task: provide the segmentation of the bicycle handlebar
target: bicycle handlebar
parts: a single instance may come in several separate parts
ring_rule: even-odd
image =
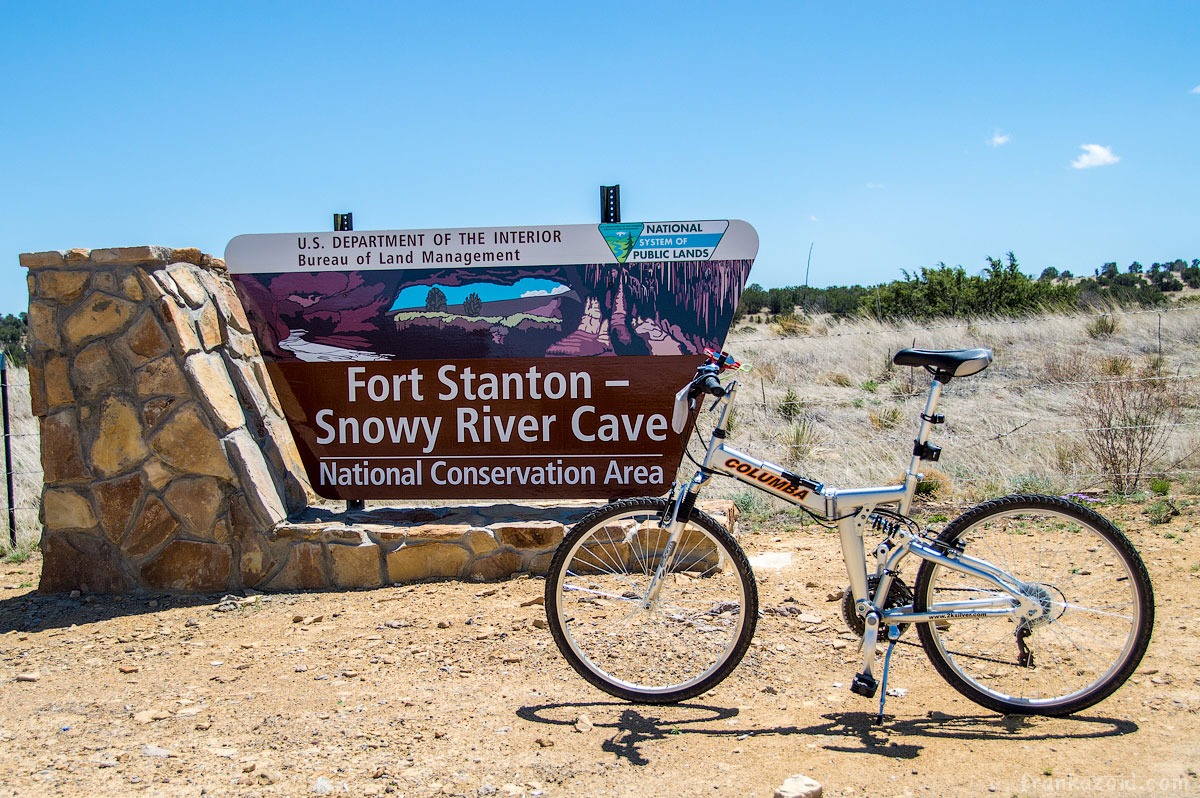
[[[689,392],[689,398],[693,398],[701,394],[708,394],[718,398],[723,397],[726,392],[715,375],[711,374],[706,374],[692,382]]]
[[[686,427],[690,407],[696,399],[702,395],[707,394],[719,399],[726,396],[727,390],[720,384],[717,375],[722,368],[718,363],[711,362],[698,368],[696,374],[691,381],[676,394],[671,422],[672,429],[678,433],[682,433]]]

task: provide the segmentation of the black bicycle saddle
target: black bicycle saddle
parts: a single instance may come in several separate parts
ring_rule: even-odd
[[[929,350],[908,348],[898,351],[893,358],[893,363],[902,366],[921,366],[931,371],[940,379],[969,376],[985,370],[993,359],[992,350],[985,348],[979,348],[960,350]]]

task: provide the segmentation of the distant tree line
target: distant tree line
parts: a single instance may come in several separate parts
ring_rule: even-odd
[[[1011,251],[1004,259],[987,257],[988,265],[979,275],[969,275],[961,266],[949,267],[943,263],[911,273],[905,270],[903,279],[868,287],[859,285],[818,288],[799,286],[765,289],[757,282],[745,288],[736,313],[735,321],[749,314],[792,315],[797,309],[805,313],[826,313],[841,317],[864,316],[882,320],[901,318],[925,319],[955,316],[1026,315],[1047,310],[1083,309],[1107,306],[1155,306],[1168,302],[1167,294],[1183,290],[1184,286],[1200,289],[1200,259],[1155,263],[1147,270],[1135,261],[1124,274],[1111,262],[1095,270],[1095,276],[1078,279],[1069,271],[1048,267],[1036,279],[1023,272],[1015,255]]]
[[[0,345],[9,363],[15,366],[25,366],[27,359],[27,314],[23,312],[19,316],[7,315],[0,319]]]
[[[1200,259],[1193,259],[1190,265],[1181,258],[1168,263],[1154,263],[1147,269],[1135,260],[1122,274],[1115,262],[1110,262],[1095,270],[1094,276],[1082,279],[1078,284],[1085,297],[1096,296],[1121,304],[1157,305],[1166,302],[1166,294],[1182,291],[1185,285],[1191,288],[1200,288]]]

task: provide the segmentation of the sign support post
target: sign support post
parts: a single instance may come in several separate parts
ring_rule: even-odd
[[[353,216],[352,212],[334,213],[334,232],[353,231]],[[358,512],[364,510],[365,504],[364,499],[350,499],[346,501],[346,512]]]
[[[620,208],[620,189],[619,184],[611,186],[601,186],[601,223],[606,224],[615,223],[619,223],[621,219]]]

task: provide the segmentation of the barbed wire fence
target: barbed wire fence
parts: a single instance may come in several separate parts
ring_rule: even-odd
[[[753,354],[767,359],[766,378],[752,372],[742,378],[744,389],[738,405],[767,422],[756,429],[757,446],[767,445],[795,465],[794,452],[821,449],[810,464],[815,471],[831,450],[835,466],[852,459],[886,459],[891,466],[906,465],[909,452],[899,450],[912,442],[917,412],[923,409],[927,388],[913,369],[904,375],[868,379],[858,385],[839,374],[841,381],[830,383],[828,373],[810,381],[778,379],[772,367],[787,348],[796,344],[835,353],[848,338],[915,334],[924,337],[934,330],[975,330],[986,336],[986,328],[1013,328],[1056,321],[1077,322],[1083,330],[1090,319],[1158,316],[1136,332],[1143,342],[1125,354],[1158,359],[1136,376],[1074,375],[1070,378],[1044,379],[1031,364],[1011,357],[1001,370],[951,383],[944,396],[982,397],[972,408],[1023,408],[963,422],[958,407],[951,405],[957,423],[938,427],[934,434],[952,455],[949,463],[926,463],[930,470],[946,469],[953,482],[1009,490],[1027,485],[1086,490],[1100,489],[1117,478],[1162,477],[1194,482],[1200,466],[1200,389],[1194,359],[1173,358],[1184,365],[1164,374],[1163,317],[1181,322],[1188,344],[1200,344],[1199,304],[1181,307],[918,325],[901,325],[872,329],[832,326],[812,334],[756,336],[757,328],[730,336],[729,344],[741,356],[749,343]],[[1095,420],[1083,409],[1090,392],[1124,388],[1168,389],[1179,411],[1174,418],[1131,419],[1102,426],[1078,422]],[[1098,469],[1085,452],[1087,435],[1169,435],[1172,451],[1141,470]],[[1047,450],[1051,444],[1065,450],[1075,446],[1074,462],[1050,467],[1033,455],[1018,463],[1020,450]],[[814,447],[811,437],[797,443],[796,421],[820,428],[814,437],[830,445]],[[992,458],[1000,446],[1008,449],[1007,456]],[[1126,358],[1125,373],[1139,370]],[[1061,341],[1051,340],[1045,351],[1058,347]],[[888,357],[897,346],[889,341]],[[913,430],[907,430],[911,410]],[[886,467],[876,462],[876,473]]]

